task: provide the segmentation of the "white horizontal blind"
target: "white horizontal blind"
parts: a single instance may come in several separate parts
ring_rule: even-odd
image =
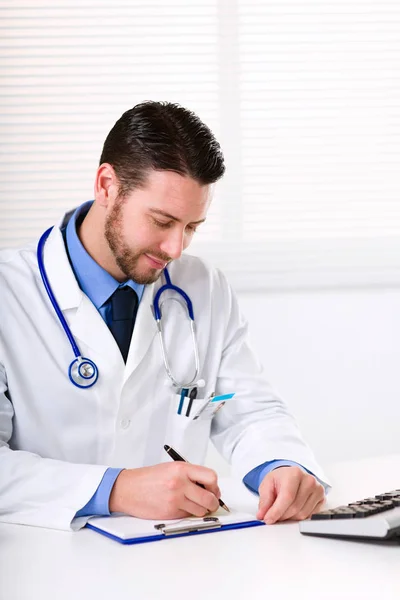
[[[286,287],[400,283],[400,4],[396,1],[374,0],[323,1],[183,0],[140,2],[121,0],[115,5],[105,0],[75,2],[14,0],[0,3],[0,172],[0,245],[17,245],[36,235],[59,218],[60,213],[92,197],[93,180],[104,137],[120,114],[144,99],[169,99],[195,110],[221,140],[228,170],[218,189],[208,220],[190,249],[223,268],[237,289],[262,289]]]
[[[109,130],[124,111],[146,99],[177,101],[193,110],[219,134],[218,93],[217,11],[215,0],[191,3],[181,0],[166,3],[162,0],[139,3],[123,0],[112,6],[109,1],[99,0],[65,1],[37,0],[17,1],[0,3],[1,28],[0,41],[0,134],[2,145],[0,208],[1,212],[0,245],[16,245],[40,234],[42,230],[56,221],[63,212],[93,197],[93,182],[103,143]],[[219,228],[218,203],[215,204],[214,230]]]
[[[313,284],[400,282],[400,3],[392,0],[272,1],[238,0],[240,59],[241,128],[243,207],[240,216],[243,240],[248,249],[253,248],[253,261],[244,256],[237,268],[241,270],[246,262],[251,270],[264,272],[267,279],[278,284]]]

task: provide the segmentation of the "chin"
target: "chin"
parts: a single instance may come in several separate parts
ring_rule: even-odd
[[[134,274],[131,275],[131,279],[137,283],[142,285],[146,285],[151,284],[157,281],[161,275],[162,271],[162,269],[150,269],[152,270],[146,273]]]

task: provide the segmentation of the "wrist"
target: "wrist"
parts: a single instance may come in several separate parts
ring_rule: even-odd
[[[126,479],[129,472],[125,469],[120,472],[115,481],[110,494],[109,501],[109,512],[125,512],[125,496],[124,492]]]

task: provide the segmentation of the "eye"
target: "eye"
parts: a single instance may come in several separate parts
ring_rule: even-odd
[[[187,228],[188,229],[190,233],[195,233],[197,229],[198,225],[188,225]]]
[[[165,229],[169,228],[172,222],[171,221],[165,222],[159,221],[155,219],[153,219],[153,223],[158,227],[164,229]]]

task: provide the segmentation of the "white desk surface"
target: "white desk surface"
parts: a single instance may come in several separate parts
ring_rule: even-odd
[[[292,599],[323,600],[365,599],[400,600],[400,544],[387,545],[308,537],[300,534],[296,522],[250,529],[222,532],[133,546],[123,546],[90,530],[73,533],[23,526],[0,524],[0,600],[37,600],[106,599],[165,600],[187,598],[191,600],[241,598]],[[328,504],[334,506],[400,487],[400,455],[334,464],[327,471],[334,485]],[[244,504],[256,506],[255,498],[246,492]]]

